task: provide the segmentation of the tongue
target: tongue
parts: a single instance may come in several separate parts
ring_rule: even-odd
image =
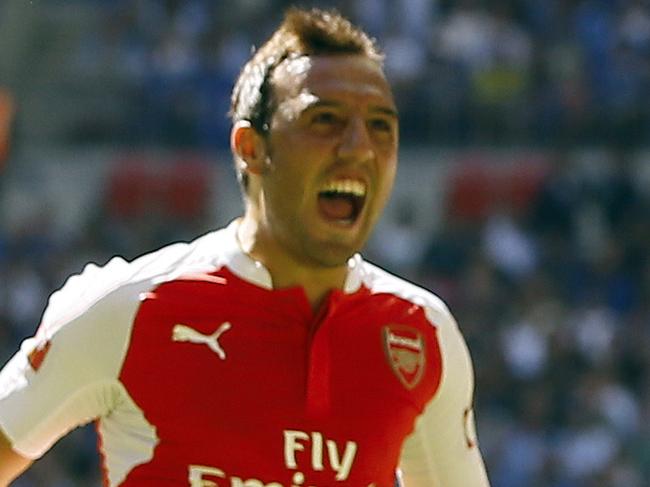
[[[319,198],[319,208],[322,215],[331,220],[347,220],[352,218],[354,211],[354,206],[350,198],[343,196],[321,196]]]

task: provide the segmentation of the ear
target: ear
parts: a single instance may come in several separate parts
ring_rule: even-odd
[[[236,157],[241,170],[253,174],[261,174],[265,169],[267,157],[265,140],[251,125],[249,121],[237,121],[232,129],[230,142],[232,152]]]

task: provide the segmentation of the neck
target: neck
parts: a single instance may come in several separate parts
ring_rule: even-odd
[[[242,250],[252,258],[264,265],[272,277],[273,287],[277,289],[298,286],[302,287],[312,308],[316,310],[330,291],[334,289],[343,289],[348,271],[347,263],[336,267],[329,267],[303,262],[297,259],[259,225],[256,219],[251,218],[248,214],[241,219],[237,231],[237,237]]]

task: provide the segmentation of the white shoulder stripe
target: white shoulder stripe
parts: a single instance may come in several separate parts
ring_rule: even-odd
[[[394,275],[368,262],[363,262],[363,284],[373,293],[388,293],[410,302],[425,309],[428,320],[435,326],[439,326],[443,324],[455,324],[450,312],[443,300],[431,292],[423,288]]]
[[[117,290],[126,286],[142,289],[148,281],[153,288],[156,284],[173,279],[187,272],[210,270],[215,267],[214,262],[221,231],[205,235],[190,243],[176,243],[128,262],[120,257],[115,257],[103,266],[88,264],[81,273],[70,277],[61,289],[52,294],[43,317],[43,331],[48,339],[64,324],[74,319],[105,297]]]

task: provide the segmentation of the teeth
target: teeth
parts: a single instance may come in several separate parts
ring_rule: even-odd
[[[351,194],[358,197],[363,197],[366,193],[366,184],[357,180],[347,179],[342,180],[338,180],[332,181],[326,184],[321,190],[321,192],[329,192],[344,193]]]

